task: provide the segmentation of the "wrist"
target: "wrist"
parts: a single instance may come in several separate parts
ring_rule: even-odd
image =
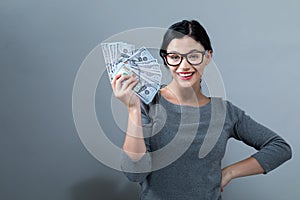
[[[230,166],[229,166],[225,168],[224,168],[223,172],[225,176],[229,178],[230,180],[236,178],[235,174],[235,170]]]
[[[127,107],[129,113],[140,113],[141,111],[140,105],[138,102],[136,105]]]

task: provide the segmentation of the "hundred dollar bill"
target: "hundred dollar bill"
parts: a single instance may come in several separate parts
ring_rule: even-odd
[[[127,55],[132,55],[133,50],[134,52],[135,47],[134,45],[121,42],[118,42],[117,45],[118,52],[118,56]]]
[[[122,42],[116,42],[112,43],[101,43],[104,58],[108,74],[111,81],[115,76],[119,74],[132,76],[138,80],[137,84],[133,88],[133,90],[136,94],[144,103],[149,104],[153,99],[156,94],[160,88],[161,78],[162,74],[161,73],[160,66],[157,61],[145,47],[143,47],[137,50],[133,50],[135,49],[134,45],[129,44]]]
[[[135,47],[134,45],[125,43],[123,42],[115,42],[111,43],[101,43],[102,50],[108,75],[110,80],[114,79],[113,78],[113,74],[118,70],[117,65],[118,63],[123,61],[127,59],[131,56],[133,51],[134,51]]]
[[[149,104],[153,99],[153,98],[158,91],[160,87],[159,84],[148,79],[144,78],[143,78],[138,74],[140,73],[133,70],[131,69],[129,64],[123,64],[114,74],[114,76],[119,75],[117,74],[133,76],[134,78],[138,79],[138,80],[137,84],[133,87],[133,90],[145,104]]]
[[[119,67],[117,71],[113,74],[113,78],[114,77],[119,74],[124,76],[128,75],[133,77],[137,79],[139,79],[140,75],[139,76],[139,71],[132,70],[132,68],[130,67],[131,66],[125,63],[124,64],[122,63],[120,63],[120,65],[123,64],[122,66]]]
[[[140,78],[138,83],[137,84],[133,89],[133,90],[140,98],[145,104],[149,104],[153,99],[155,95],[158,91],[160,88],[161,87],[157,84],[150,84],[150,83],[145,81],[141,78]]]
[[[141,48],[134,53],[129,59],[131,61],[135,63],[136,62],[142,62],[142,61],[144,62],[152,60],[156,60],[155,59],[145,47],[143,47]]]
[[[105,64],[109,78],[110,78],[111,81],[113,77],[112,76],[113,73],[112,70],[113,72],[112,67],[112,63],[109,50],[108,45],[107,43],[102,43],[101,45],[104,58],[105,62]]]
[[[154,72],[143,70],[135,69],[131,68],[132,71],[139,74],[140,77],[146,80],[151,83],[154,83],[152,82],[159,84],[161,83],[162,75],[160,71]]]

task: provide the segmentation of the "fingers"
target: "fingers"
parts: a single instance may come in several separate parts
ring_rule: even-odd
[[[132,77],[128,78],[125,82],[123,82],[122,88],[127,91],[132,89],[133,87],[137,82],[136,78]]]
[[[121,90],[126,91],[130,90],[134,87],[137,82],[136,78],[131,76],[125,75],[127,76],[121,75],[119,74],[114,77],[111,83],[112,87],[112,88],[115,93],[119,91],[120,92]]]
[[[223,192],[225,187],[228,185],[233,178],[232,178],[230,173],[228,173],[228,169],[230,168],[224,168],[222,171],[222,177],[220,187],[221,192]]]
[[[138,80],[135,77],[127,75],[128,76],[119,75],[115,77],[114,77],[111,84],[112,84],[113,92],[115,97],[121,101],[128,107],[129,107],[136,104],[136,102],[140,99],[134,94],[133,90],[133,87],[137,84]]]
[[[121,90],[122,86],[125,82],[123,82],[131,77],[129,76],[123,76],[121,75],[116,81],[116,85],[115,86],[117,90]]]
[[[139,82],[137,81],[139,80],[135,79],[128,85],[127,89],[130,90],[132,90],[134,86]]]
[[[113,89],[115,89],[116,85],[116,81],[121,77],[121,74],[117,74],[119,75],[116,75],[113,79],[111,83]]]

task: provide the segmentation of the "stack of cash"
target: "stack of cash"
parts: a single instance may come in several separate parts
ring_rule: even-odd
[[[145,47],[136,50],[134,45],[121,42],[116,42],[112,43],[101,43],[101,45],[108,74],[111,82],[117,74],[134,76],[139,81],[133,89],[133,90],[139,97],[144,103],[149,104],[153,99],[156,94],[160,88],[161,81],[162,75],[159,64],[157,61]]]

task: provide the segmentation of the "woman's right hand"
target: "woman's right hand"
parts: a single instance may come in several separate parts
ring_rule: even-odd
[[[138,96],[132,91],[133,87],[137,84],[138,80],[132,76],[130,76],[126,75],[126,76],[119,74],[114,77],[111,84],[112,84],[112,87],[115,97],[125,104],[129,110],[130,109],[136,107],[140,107],[140,100]]]

